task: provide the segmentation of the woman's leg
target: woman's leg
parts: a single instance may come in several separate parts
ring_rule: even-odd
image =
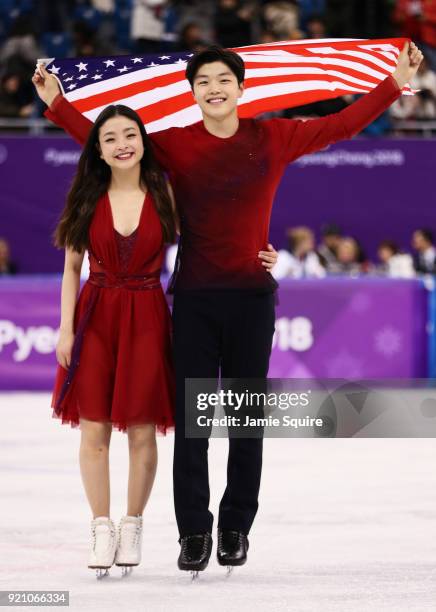
[[[157,449],[155,431],[155,425],[140,425],[127,428],[129,445],[129,472],[127,516],[133,516],[142,515],[153,485],[156,472],[157,462]]]
[[[84,419],[80,419],[81,433],[81,441],[79,454],[81,474],[85,490],[94,518],[101,516],[110,517],[110,491],[109,468],[109,447],[112,428],[111,423],[104,423],[91,421]]]

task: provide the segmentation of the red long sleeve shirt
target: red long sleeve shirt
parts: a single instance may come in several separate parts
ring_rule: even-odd
[[[172,128],[150,135],[158,161],[169,175],[181,220],[181,238],[180,267],[175,286],[176,290],[194,289],[229,288],[274,290],[276,283],[262,265],[257,252],[267,247],[271,212],[275,194],[286,166],[299,157],[356,134],[383,112],[401,93],[394,78],[389,76],[373,90],[339,113],[307,121],[280,119],[263,120],[241,119],[236,133],[228,138],[219,138],[209,133],[202,122],[182,128]],[[81,145],[86,141],[91,122],[77,111],[64,97],[59,95],[44,115],[69,132]]]

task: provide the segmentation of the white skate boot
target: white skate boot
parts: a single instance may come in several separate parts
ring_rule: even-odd
[[[113,521],[107,517],[97,517],[91,521],[92,545],[88,561],[88,567],[92,569],[96,569],[97,578],[101,578],[108,575],[108,569],[113,565],[117,546],[116,530]]]
[[[123,567],[122,572],[125,576],[132,567],[139,565],[141,560],[142,538],[142,525],[143,521],[141,516],[123,516],[120,522],[118,530],[118,545],[115,560],[115,565]]]

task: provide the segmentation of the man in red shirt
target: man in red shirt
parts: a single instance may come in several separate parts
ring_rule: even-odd
[[[384,111],[401,93],[402,88],[416,72],[423,55],[413,43],[402,50],[396,70],[372,91],[339,113],[307,122],[283,119],[238,119],[237,102],[243,93],[244,63],[238,54],[214,46],[192,57],[187,66],[186,74],[203,117],[201,122],[182,128],[172,128],[150,135],[157,158],[169,175],[181,220],[181,239],[174,278],[173,337],[177,389],[174,461],[174,499],[181,546],[178,562],[179,569],[197,571],[206,569],[211,553],[213,516],[209,509],[208,438],[193,438],[185,435],[185,380],[190,379],[266,379],[274,329],[274,281],[259,261],[257,252],[267,244],[270,217],[274,196],[286,166],[299,157],[356,134]],[[238,438],[229,436],[227,486],[220,503],[218,521],[218,560],[221,565],[242,565],[247,559],[248,535],[257,510],[262,463],[262,437]],[[40,97],[50,105],[46,115],[83,144],[91,124],[54,89]],[[188,404],[186,414],[190,416],[197,407]]]

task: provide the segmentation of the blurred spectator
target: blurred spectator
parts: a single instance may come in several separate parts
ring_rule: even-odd
[[[0,275],[13,275],[17,273],[17,268],[14,262],[11,261],[10,256],[10,251],[9,244],[4,238],[0,238]]]
[[[60,33],[65,32],[69,28],[73,12],[76,5],[76,0],[38,0],[35,3],[35,9],[38,25],[39,34],[50,33]]]
[[[324,277],[326,273],[315,250],[315,241],[313,232],[307,227],[302,226],[289,229],[287,233],[289,244],[288,250],[280,250],[278,254],[278,261],[272,271],[274,278],[279,279],[287,277],[290,278],[301,278],[306,277],[319,278]]]
[[[380,137],[388,133],[392,127],[392,117],[389,111],[386,111],[380,115],[361,132],[366,136]]]
[[[104,13],[112,13],[114,12],[116,0],[91,0],[91,5],[92,3],[93,8]]]
[[[421,39],[424,44],[424,50],[427,56],[432,69],[432,70],[436,71],[436,4],[435,0],[422,0],[422,17],[423,15],[421,33]]]
[[[213,23],[216,11],[217,4],[216,0],[172,0],[171,4],[178,16],[178,32],[188,23],[194,22],[198,25],[201,31],[201,40],[213,41],[214,37],[213,30]]]
[[[392,26],[391,14],[392,10],[392,0],[354,0],[354,14],[355,32],[358,37],[377,39],[378,38],[389,38],[394,34],[394,30]],[[349,33],[344,35],[348,37]]]
[[[359,244],[353,237],[343,237],[339,242],[337,249],[337,263],[329,265],[329,273],[355,276],[367,271],[367,265]]]
[[[401,36],[410,38],[413,40],[421,40],[422,0],[397,0],[393,15],[393,19],[399,28],[399,32]]]
[[[216,41],[225,48],[229,48],[249,45],[251,41],[251,25],[250,21],[253,15],[254,7],[242,4],[239,0],[218,0],[214,23],[214,28]]]
[[[352,37],[355,35],[354,18],[355,0],[326,0],[326,12],[325,16],[327,24],[327,28],[330,36],[334,38],[341,37]]]
[[[415,76],[411,81],[412,88],[420,90],[415,96],[411,97],[416,103],[415,117],[418,119],[432,119],[436,118],[436,72],[431,69],[429,64],[427,58],[424,58]]]
[[[259,44],[265,44],[275,42],[277,41],[277,39],[271,31],[267,30],[263,30],[260,34],[259,39]]]
[[[167,4],[166,0],[134,0],[131,19],[131,37],[135,47],[135,51],[139,53],[160,53],[164,31],[164,10]]]
[[[433,233],[427,229],[422,228],[415,231],[412,236],[412,246],[416,251],[417,253],[414,259],[414,265],[417,273],[426,274],[436,274],[436,250],[434,247],[434,242]]]
[[[177,47],[181,51],[190,51],[195,53],[200,51],[208,46],[206,42],[202,37],[202,31],[200,26],[195,22],[187,22],[183,27],[181,31]]]
[[[390,109],[391,116],[396,119],[426,119],[430,120],[436,118],[436,73],[430,69],[427,59],[425,57],[419,68],[417,73],[410,83],[412,88],[419,90],[414,96],[402,96],[395,101]]]
[[[36,35],[31,17],[28,15],[20,15],[11,26],[8,38],[0,50],[0,61],[4,62],[13,56],[22,58],[22,60],[28,63],[32,66],[32,70],[37,59],[42,56],[41,49],[36,40]]]
[[[307,23],[315,16],[320,16],[325,13],[326,5],[326,0],[298,0],[298,5],[300,13],[300,21],[303,29],[307,30]]]
[[[317,251],[321,258],[321,261],[325,268],[329,271],[331,265],[335,265],[337,262],[337,250],[342,237],[342,233],[338,225],[334,224],[326,224],[321,229],[322,241],[317,250]]]
[[[285,110],[284,115],[287,118],[311,118],[320,117],[339,112],[348,106],[348,99],[353,99],[353,96],[341,96],[341,97],[319,101],[296,107]]]
[[[327,37],[327,25],[325,20],[322,16],[318,15],[314,15],[308,19],[306,23],[305,29],[307,33],[306,37],[310,39],[321,39]]]
[[[396,278],[413,278],[415,275],[413,260],[409,254],[405,253],[401,253],[396,243],[390,240],[383,240],[378,247],[378,256],[381,263],[378,267],[378,271],[389,277]]]
[[[85,21],[78,20],[73,23],[72,31],[73,33],[73,41],[74,47],[73,52],[73,56],[78,57],[112,55],[115,49],[110,40],[102,40],[98,35],[97,29]]]
[[[25,118],[31,116],[34,110],[34,105],[32,104],[33,94],[28,87],[28,79],[25,80],[19,72],[10,71],[6,71],[0,79],[0,116],[12,118]]]
[[[303,38],[303,34],[299,28],[299,13],[298,8],[295,4],[284,1],[277,1],[273,2],[269,2],[264,6],[263,15],[266,25],[266,29],[274,34],[277,40],[293,40]]]
[[[178,244],[173,244],[168,246],[166,251],[165,258],[165,264],[166,270],[168,274],[173,274],[177,258]]]

